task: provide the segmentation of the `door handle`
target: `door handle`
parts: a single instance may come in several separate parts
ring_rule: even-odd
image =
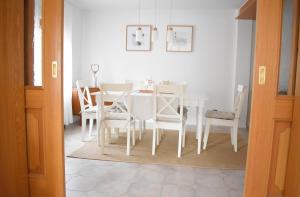
[[[57,78],[57,74],[58,66],[57,61],[52,61],[52,78]]]

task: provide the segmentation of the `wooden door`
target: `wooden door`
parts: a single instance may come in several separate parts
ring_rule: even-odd
[[[28,190],[27,167],[26,146],[25,116],[24,111],[24,25],[23,21],[24,17],[24,4],[23,0],[0,0],[0,48],[0,87],[1,91],[0,100],[0,196],[11,197],[26,197],[29,195]]]
[[[27,152],[29,184],[29,194],[33,197],[60,197],[65,195],[64,182],[64,165],[63,116],[62,69],[63,55],[62,57],[63,47],[63,0],[43,0],[38,4],[33,0],[25,0],[26,10],[25,8],[27,30],[25,33],[27,54],[25,59],[26,61],[25,73],[26,78],[25,95],[26,122],[27,142]],[[39,28],[33,31],[30,27]],[[31,16],[35,16],[34,20]]]
[[[295,100],[294,107],[293,111],[294,111],[292,127],[290,139],[289,156],[287,166],[287,172],[285,188],[284,196],[287,197],[300,197],[300,51],[299,49],[298,51],[298,59],[296,76],[295,93]],[[299,41],[298,50],[300,45],[300,39]]]
[[[297,103],[294,105],[295,100],[294,91],[296,63],[297,58],[295,54],[297,54],[298,33],[299,15],[298,8],[299,4],[298,0],[293,0],[293,8],[294,12],[293,23],[293,28],[291,37],[292,41],[291,49],[288,55],[291,60],[288,85],[288,89],[283,91],[280,88],[280,83],[282,60],[282,49],[284,49],[282,38],[287,38],[282,30],[284,21],[285,0],[257,0],[256,21],[256,41],[254,73],[252,103],[252,108],[250,124],[249,145],[246,172],[244,196],[249,197],[257,196],[258,197],[277,197],[284,195],[288,184],[286,177],[286,172],[290,170],[287,166],[297,165],[287,161],[290,153],[290,161],[295,161],[296,155],[291,153],[290,145],[290,141],[296,143],[298,139],[291,139],[298,135],[295,131],[294,116],[295,110],[300,110],[295,108]],[[290,195],[292,197],[298,196]]]

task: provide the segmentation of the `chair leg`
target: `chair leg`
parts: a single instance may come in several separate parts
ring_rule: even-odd
[[[101,144],[101,154],[104,154],[104,150],[105,136],[105,128],[101,127],[100,130],[101,138],[100,136]]]
[[[237,152],[237,144],[238,130],[238,125],[235,125],[233,129],[233,136],[234,140],[233,138],[234,144],[234,151]]]
[[[82,134],[81,138],[83,139],[81,139],[83,143],[84,139],[84,138],[86,127],[86,119],[82,114],[82,127],[81,136]]]
[[[101,134],[99,124],[99,120],[97,119],[96,123],[97,121],[97,144],[99,148],[100,146],[100,134],[101,136],[100,132]]]
[[[162,128],[159,132],[159,141],[161,142],[163,130]]]
[[[119,128],[115,128],[114,131],[117,137],[118,139],[119,137]]]
[[[231,127],[230,138],[231,136],[231,144],[234,145],[234,129],[235,128]]]
[[[139,139],[140,141],[142,137],[143,127],[143,120],[139,120]]]
[[[89,137],[93,136],[92,135],[92,131],[93,127],[94,119],[90,118],[89,121]]]
[[[135,146],[135,139],[136,141],[135,134],[135,123],[133,123],[132,134],[132,145]]]
[[[182,129],[183,131],[182,137],[183,135],[182,144],[182,148],[186,147],[185,146],[185,142],[186,132],[185,126],[184,125]]]
[[[200,129],[198,133],[198,138],[197,139],[198,141],[197,154],[200,154],[201,150],[202,136],[202,129]]]
[[[131,130],[131,126],[130,123],[127,129],[127,146],[126,155],[129,156],[130,156],[130,142]]]
[[[158,146],[160,144],[160,140],[159,136],[160,130],[158,129],[156,129],[156,133],[157,131],[156,136],[156,145]]]
[[[178,146],[178,158],[182,157],[181,156],[181,150],[182,142],[183,130],[181,126],[181,129],[179,131]]]
[[[156,141],[156,135],[157,131],[156,133],[156,128],[157,127],[153,126],[153,134],[152,141],[153,139],[152,146],[152,155],[154,156],[155,155]]]
[[[104,129],[106,130],[107,138],[107,143],[110,144],[111,142],[111,130],[113,129],[109,128]]]
[[[204,151],[206,148],[208,139],[210,127],[210,121],[211,120],[207,119],[205,128],[205,132],[203,142],[204,142],[203,147]]]

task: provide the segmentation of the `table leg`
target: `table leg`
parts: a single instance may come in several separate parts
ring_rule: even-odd
[[[115,134],[118,139],[119,137],[119,128],[114,128],[114,134]]]
[[[140,141],[142,137],[143,127],[143,120],[139,120],[139,139]]]
[[[199,107],[196,107],[196,139],[198,139],[199,129]]]
[[[197,138],[198,142],[197,153],[200,154],[201,150],[202,137],[203,129],[203,105],[202,103],[196,108],[198,108],[197,111],[197,123],[198,121],[197,130]]]
[[[106,130],[107,134],[107,139],[109,145],[111,142],[111,131],[112,129],[111,128],[107,128]]]

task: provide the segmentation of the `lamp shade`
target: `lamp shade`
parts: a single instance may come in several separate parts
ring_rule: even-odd
[[[140,26],[136,31],[136,42],[141,42],[143,39],[143,34],[142,29]]]
[[[152,31],[152,42],[154,42],[158,40],[158,32],[157,27],[154,27]]]
[[[167,31],[167,42],[172,43],[174,41],[175,37],[175,33],[173,29],[174,28],[169,27]]]

